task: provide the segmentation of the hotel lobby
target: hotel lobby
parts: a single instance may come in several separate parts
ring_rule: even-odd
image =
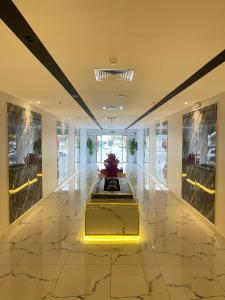
[[[3,0],[0,4],[1,69],[0,110],[0,299],[5,300],[136,300],[225,300],[225,158],[225,132],[224,128],[225,106],[225,33],[225,0],[170,0],[104,0],[77,0],[53,1]]]

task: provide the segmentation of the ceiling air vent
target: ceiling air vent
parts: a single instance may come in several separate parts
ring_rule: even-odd
[[[134,73],[134,69],[99,69],[95,69],[95,76],[97,81],[112,80],[128,81],[132,81]]]

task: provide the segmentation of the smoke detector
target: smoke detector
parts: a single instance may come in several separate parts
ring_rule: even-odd
[[[96,69],[94,70],[95,74],[95,77],[97,81],[102,81],[106,80],[111,81],[132,81],[134,73],[134,69]]]

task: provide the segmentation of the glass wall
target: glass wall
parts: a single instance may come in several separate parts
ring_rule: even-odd
[[[41,115],[18,106],[8,103],[8,153],[9,175],[9,199],[10,207],[9,211],[10,215],[10,224],[14,221],[42,198],[42,119]]]
[[[216,158],[216,133],[217,111],[217,105],[215,104],[190,113],[183,115],[183,150],[182,173],[182,198],[194,207],[212,222],[214,222],[215,214],[215,180]]]
[[[68,124],[63,122],[57,121],[57,151],[58,171],[58,185],[59,185],[68,178],[69,174],[68,163],[69,165],[68,153],[69,151],[68,146],[68,138],[69,128]]]
[[[96,142],[97,148],[96,146],[97,154],[97,162],[99,163],[103,163],[109,153],[114,153],[122,164],[127,162],[127,151],[126,147],[127,143],[128,140],[127,135],[98,135],[96,138]]]
[[[156,147],[156,176],[165,186],[167,183],[167,161],[168,141],[168,123],[166,122],[162,122],[164,123],[157,124],[155,129]]]

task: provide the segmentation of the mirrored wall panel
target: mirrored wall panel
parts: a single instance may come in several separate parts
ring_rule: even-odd
[[[58,180],[58,186],[62,183],[68,178],[69,174],[69,168],[68,170],[69,164],[68,154],[69,152],[69,147],[68,138],[69,128],[68,124],[63,122],[57,121],[57,154]]]
[[[14,221],[42,198],[42,122],[41,115],[18,106],[8,103],[8,153],[9,175],[9,190],[10,220],[10,224]]]
[[[182,174],[182,198],[185,200],[212,222],[214,222],[215,214],[215,180],[216,158],[216,132],[217,110],[217,105],[216,104],[188,113],[183,116],[183,151]]]
[[[157,124],[155,129],[156,147],[156,176],[165,186],[167,183],[167,161],[168,141],[168,122],[162,122],[164,123]]]

